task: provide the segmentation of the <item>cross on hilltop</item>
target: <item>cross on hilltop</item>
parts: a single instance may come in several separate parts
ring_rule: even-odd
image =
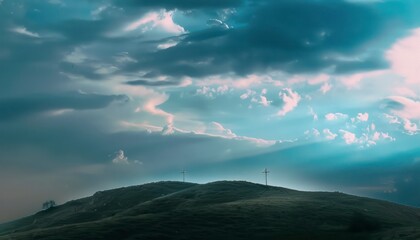
[[[262,173],[266,174],[265,175],[265,184],[267,187],[268,184],[267,179],[269,172],[266,167],[265,169]]]
[[[187,173],[185,169],[183,169],[180,173],[182,174],[183,178],[183,182],[185,182],[185,174]]]

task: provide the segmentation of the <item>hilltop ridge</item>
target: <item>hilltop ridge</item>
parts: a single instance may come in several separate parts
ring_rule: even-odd
[[[303,192],[285,188],[264,185],[241,181],[218,181],[204,184],[177,182],[158,182],[97,192],[89,197],[70,201],[64,204],[9,223],[0,225],[0,239],[209,239],[221,238],[226,239],[390,239],[418,239],[420,235],[420,209],[400,205],[388,202],[339,193],[321,192]]]

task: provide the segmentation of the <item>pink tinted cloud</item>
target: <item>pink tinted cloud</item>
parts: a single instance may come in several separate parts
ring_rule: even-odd
[[[159,12],[151,12],[147,14],[141,18],[129,24],[125,29],[125,31],[132,31],[140,28],[144,31],[149,30],[155,28],[160,28],[169,33],[180,34],[185,32],[184,28],[177,24],[173,20],[173,11],[165,11],[163,10]]]
[[[400,96],[390,96],[392,97],[388,97],[388,99],[396,103],[398,103],[403,107],[399,108],[391,109],[391,112],[396,115],[400,117],[405,119],[416,120],[420,120],[420,101],[415,101],[409,98],[404,97]]]
[[[325,119],[328,121],[332,121],[342,119],[348,118],[348,115],[347,114],[339,113],[329,113],[325,115]]]
[[[331,90],[332,89],[332,85],[330,83],[326,82],[320,87],[319,91],[320,90],[323,94],[325,94]]]
[[[383,75],[389,73],[389,71],[385,70],[376,70],[378,71],[363,72],[345,76],[339,78],[340,82],[344,85],[349,89],[358,88],[360,84],[360,82],[366,79],[373,78],[375,78]]]
[[[368,121],[369,117],[369,114],[367,113],[358,113],[357,118],[358,120],[364,122]]]
[[[404,77],[407,83],[412,84],[420,84],[420,63],[419,59],[420,53],[420,28],[418,28],[413,30],[411,35],[396,42],[386,54],[386,58],[390,61],[391,65],[391,69],[398,74]]]
[[[282,93],[281,91],[279,94],[279,97],[283,100],[284,104],[282,108],[277,114],[280,116],[284,116],[298,106],[298,102],[299,103],[301,99],[300,95],[296,92],[289,88],[284,88]]]
[[[353,144],[357,142],[357,139],[355,134],[351,132],[344,130],[340,129],[339,131],[342,136],[342,139],[346,142],[344,143],[351,145],[349,144]]]

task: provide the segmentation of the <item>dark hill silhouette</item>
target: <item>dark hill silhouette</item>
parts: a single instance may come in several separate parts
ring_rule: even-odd
[[[90,197],[71,201],[16,221],[0,225],[0,239],[178,239],[420,239],[420,209],[399,205],[393,203],[339,193],[319,192],[304,192],[240,181],[221,181],[205,184],[199,184],[176,182],[162,182],[98,192]]]

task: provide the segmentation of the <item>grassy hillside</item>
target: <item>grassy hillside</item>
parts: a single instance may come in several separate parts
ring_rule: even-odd
[[[230,182],[223,181],[200,185],[191,183],[163,182],[99,192],[90,197],[73,201],[20,220],[6,224],[0,225],[0,239],[264,239],[420,239],[420,210],[387,202],[338,193],[316,192],[305,192],[238,181]]]

